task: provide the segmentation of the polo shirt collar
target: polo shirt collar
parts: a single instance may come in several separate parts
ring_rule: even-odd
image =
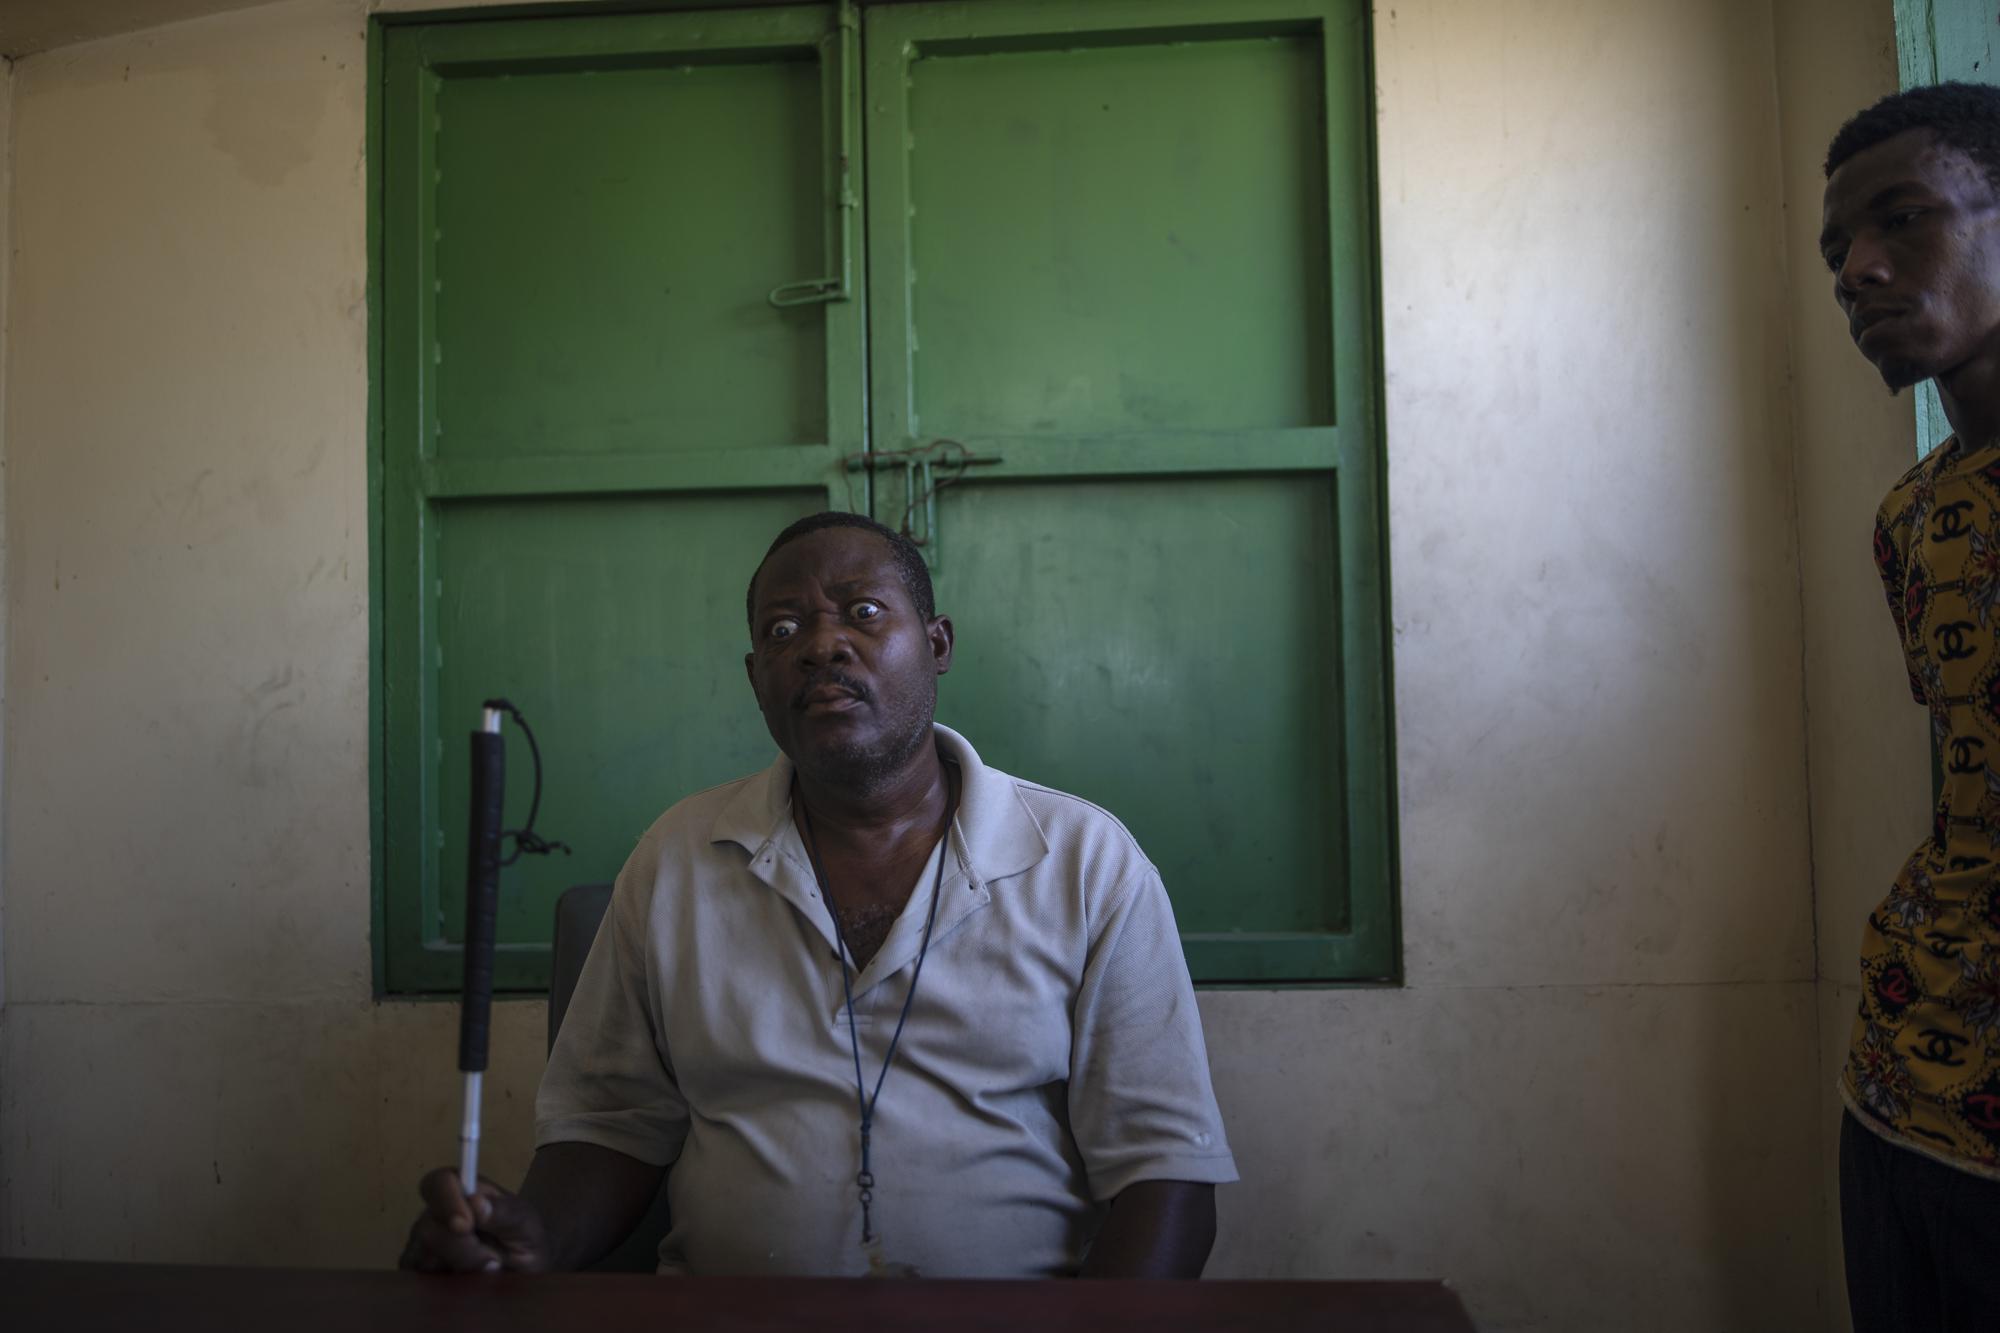
[[[985,765],[967,739],[946,726],[933,724],[941,753],[959,765],[963,790],[955,824],[965,860],[962,868],[969,881],[980,886],[1027,870],[1049,854],[1048,842],[1024,801],[1013,777]],[[711,825],[711,841],[737,843],[756,861],[772,844],[795,834],[791,821],[792,761],[781,753],[770,767],[742,784]]]

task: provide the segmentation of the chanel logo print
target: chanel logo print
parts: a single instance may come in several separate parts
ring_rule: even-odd
[[[1965,515],[1975,507],[1971,501],[1959,501],[1938,506],[1935,512],[1935,523],[1932,536],[1932,542],[1942,542],[1964,537],[1970,531]]]
[[[1951,662],[1975,656],[1977,650],[1967,641],[1967,635],[1978,628],[1973,622],[1955,621],[1938,626],[1932,635],[1938,644],[1938,655],[1941,661]]]

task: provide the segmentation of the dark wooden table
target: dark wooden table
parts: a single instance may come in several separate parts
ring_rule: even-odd
[[[686,1278],[599,1274],[433,1278],[390,1271],[295,1270],[0,1260],[0,1325],[10,1333],[104,1330],[281,1330],[285,1333],[396,1333],[461,1329],[481,1333],[541,1330],[750,1333],[798,1328],[859,1333],[1023,1329],[1036,1333],[1130,1329],[1161,1333],[1320,1329],[1351,1333],[1470,1333],[1473,1328],[1457,1296],[1436,1282],[994,1282],[990,1281]]]

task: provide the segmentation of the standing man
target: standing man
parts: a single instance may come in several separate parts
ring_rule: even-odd
[[[672,1228],[660,1247],[661,1271],[704,1274],[1198,1277],[1214,1239],[1213,1185],[1236,1177],[1210,1084],[1195,1000],[1166,894],[1156,871],[1116,819],[1084,801],[989,769],[965,739],[933,722],[938,680],[952,665],[954,627],[935,611],[927,566],[908,539],[855,514],[819,513],[781,532],[750,580],[748,678],[781,757],[765,772],[687,798],[660,818],[628,859],[553,1048],[537,1102],[537,1154],[518,1196],[484,1183],[468,1204],[449,1168],[429,1174],[403,1264],[428,1270],[558,1269],[585,1266],[624,1238],[667,1176]]]
[[[1953,434],[1893,487],[1878,514],[1873,546],[1917,701],[1927,706],[1945,775],[1930,836],[1909,858],[1863,934],[1862,1002],[1842,1080],[1841,1207],[1849,1300],[1857,1333],[2000,1329],[2000,650],[2000,201],[2000,88],[1946,83],[1887,97],[1843,126],[1829,148],[1821,246],[1854,341],[1893,392],[1934,378]]]

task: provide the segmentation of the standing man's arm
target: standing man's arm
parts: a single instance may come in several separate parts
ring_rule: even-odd
[[[1211,1184],[1171,1180],[1149,1180],[1132,1183],[1117,1195],[1078,1275],[1085,1278],[1199,1278],[1215,1239],[1216,1223],[1214,1188]]]
[[[1920,705],[1928,704],[1923,682],[1909,662],[1909,608],[1908,563],[1909,517],[1902,511],[1906,502],[1905,489],[1911,477],[1907,476],[1891,492],[1878,511],[1873,539],[1873,554],[1897,636],[1898,653],[1903,656],[1913,698]]]

